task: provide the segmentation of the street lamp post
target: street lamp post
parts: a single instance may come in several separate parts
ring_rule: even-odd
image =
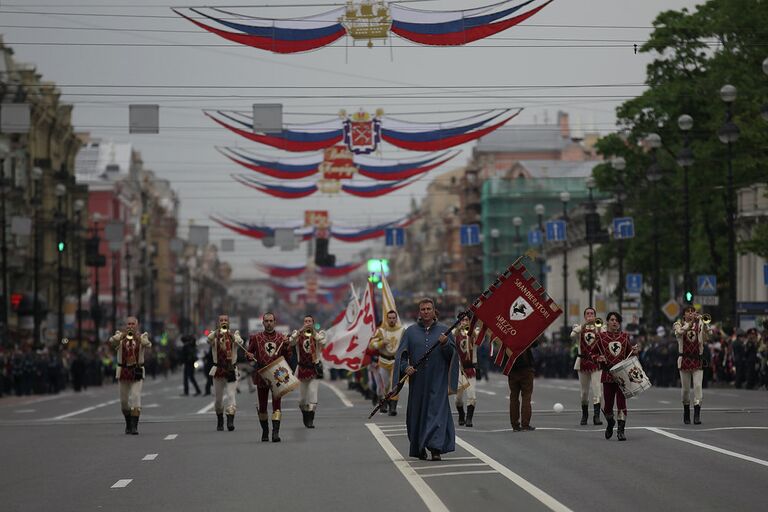
[[[94,326],[96,344],[98,345],[100,332],[102,313],[100,305],[100,279],[101,257],[100,250],[99,223],[101,220],[101,214],[97,212],[93,214],[93,221],[91,243],[95,249],[94,260],[94,271],[95,275],[94,292],[91,307],[91,315],[93,320]]]
[[[58,237],[57,244],[64,242],[64,246],[59,245],[57,248],[57,340],[61,341],[64,337],[63,298],[63,250],[66,246],[65,239],[66,228],[65,227],[65,215],[63,209],[63,198],[66,193],[66,186],[60,183],[55,186],[55,194],[57,198],[57,204],[56,221]]]
[[[765,103],[761,108],[761,116],[764,121],[768,122],[768,103]],[[764,73],[764,74],[768,75],[768,58],[767,58],[763,60],[762,65],[762,69]]]
[[[132,293],[131,270],[132,255],[130,249],[133,239],[132,235],[127,235],[125,238],[125,251],[126,273],[126,305],[127,307],[126,316],[133,315],[132,304]]]
[[[545,270],[544,235],[543,216],[545,212],[545,206],[542,204],[535,204],[534,211],[537,216],[538,226],[540,235],[541,247],[539,261],[539,284],[543,287],[545,284]]]
[[[8,184],[5,175],[5,157],[0,158],[0,220],[2,223],[0,230],[1,234],[0,251],[2,254],[2,311],[0,314],[0,322],[2,322],[2,344],[9,344],[9,335],[8,322],[9,310],[8,306],[9,302],[9,294],[7,261],[8,257],[7,252],[6,199],[6,188]]]
[[[617,172],[617,185],[615,190],[616,198],[616,207],[615,212],[617,217],[623,216],[623,207],[626,196],[626,190],[624,186],[623,172],[626,167],[626,160],[622,157],[616,157],[611,160],[611,165]],[[617,286],[618,296],[618,310],[620,314],[622,313],[624,294],[624,254],[623,239],[619,238],[617,241],[618,265],[618,282]]]
[[[520,233],[520,229],[523,222],[522,217],[517,216],[513,218],[513,224],[515,228],[515,240],[516,258],[519,258],[521,255],[521,250],[522,238]]]
[[[588,263],[589,297],[588,305],[593,308],[594,302],[594,272],[593,249],[593,237],[589,233],[587,237],[588,247]],[[586,185],[588,189],[588,215],[594,215],[596,211],[596,207],[593,195],[593,190],[596,185],[594,178],[591,176],[587,178]]]
[[[494,274],[498,275],[498,263],[499,251],[498,240],[500,236],[500,230],[496,228],[492,228],[490,233],[492,240],[492,246],[491,250],[492,260],[492,266]]]
[[[81,253],[82,255],[80,233],[82,211],[84,207],[84,201],[78,198],[74,203],[75,217],[74,242],[75,255],[76,279],[77,307],[76,317],[77,321],[77,337],[78,343],[82,343],[83,338],[82,323],[82,298],[83,292],[82,288]]]
[[[688,293],[691,288],[690,262],[691,258],[690,251],[690,231],[691,227],[690,216],[690,208],[688,170],[694,163],[693,153],[690,147],[690,139],[689,135],[693,125],[693,119],[690,115],[684,114],[678,117],[678,126],[684,134],[684,144],[677,156],[677,164],[683,168],[684,232],[684,293]],[[687,303],[689,297],[684,297]]]
[[[565,314],[563,316],[564,324],[564,328],[567,328],[569,324],[568,293],[568,241],[567,232],[568,216],[567,207],[571,197],[569,192],[564,191],[560,193],[560,199],[563,205],[563,219],[566,224],[566,236],[564,237],[563,248],[563,294],[564,310]]]
[[[653,292],[652,327],[656,328],[658,324],[659,313],[661,308],[660,297],[660,261],[659,242],[658,219],[657,209],[655,207],[652,212],[653,226]],[[657,151],[661,146],[662,142],[660,136],[655,133],[651,133],[646,138],[646,143],[650,149],[652,162],[647,171],[647,178],[653,188],[653,193],[654,197],[656,193],[656,184],[662,177],[662,172],[657,160]]]
[[[737,95],[737,88],[728,84],[721,88],[720,95],[727,108],[725,122],[718,132],[719,141],[727,145],[727,202],[726,206],[728,229],[728,257],[730,292],[729,301],[729,311],[734,330],[739,326],[737,308],[737,276],[735,244],[736,246],[735,224],[736,210],[733,181],[732,144],[738,140],[740,133],[738,126],[733,121],[733,114],[732,107]]]
[[[42,229],[41,228],[40,212],[42,201],[42,191],[41,182],[43,174],[43,170],[37,166],[32,169],[32,177],[34,181],[34,238],[33,242],[34,246],[33,281],[33,342],[36,347],[40,347],[41,342],[40,337],[40,324],[39,283],[40,265],[41,247],[40,249]]]

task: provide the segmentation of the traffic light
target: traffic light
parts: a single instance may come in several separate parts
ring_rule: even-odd
[[[599,236],[601,228],[600,223],[600,215],[596,213],[587,213],[585,217],[586,237],[588,242],[596,242]]]
[[[63,252],[65,249],[65,242],[62,240],[60,240],[57,245],[58,252]]]
[[[335,255],[328,253],[329,246],[328,242],[329,242],[328,238],[316,238],[315,243],[315,264],[319,267],[334,267],[336,258]]]
[[[692,303],[693,299],[693,293],[690,291],[686,291],[684,295],[686,303]]]
[[[437,288],[437,293],[441,295],[443,294],[444,290],[445,289],[441,286]]]

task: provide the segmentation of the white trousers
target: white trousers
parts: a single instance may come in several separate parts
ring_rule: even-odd
[[[236,394],[237,382],[227,382],[227,378],[213,378],[215,403],[214,408],[216,413],[219,414],[225,413],[229,415],[234,415],[236,410]],[[224,405],[225,400],[227,404],[225,409]]]
[[[387,368],[379,366],[373,371],[376,382],[378,395],[381,397],[385,396],[392,388],[391,381],[392,373],[391,368]]]
[[[122,411],[129,411],[134,415],[138,415],[141,407],[141,392],[143,385],[143,380],[137,381],[119,381],[120,402]]]
[[[462,407],[466,404],[468,406],[476,406],[476,378],[467,378],[469,385],[466,389],[457,391],[456,398],[455,402],[457,407]]]
[[[599,371],[591,372],[579,371],[580,395],[582,405],[588,405],[590,390],[592,395],[592,404],[600,404],[602,391],[601,381],[601,372]]]
[[[682,403],[685,405],[690,405],[691,401],[690,402],[691,381],[693,381],[693,392],[694,398],[693,405],[700,405],[703,397],[702,387],[703,375],[703,370],[699,369],[694,371],[679,371],[680,375],[682,387]]]
[[[300,394],[299,409],[306,411],[315,411],[318,399],[318,383],[316,379],[312,379],[307,381],[300,381],[299,389]]]

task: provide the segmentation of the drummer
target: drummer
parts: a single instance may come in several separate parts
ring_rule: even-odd
[[[621,330],[622,316],[616,312],[610,312],[607,316],[607,330],[598,334],[597,343],[592,344],[591,355],[594,360],[601,364],[602,370],[601,380],[603,387],[604,407],[603,411],[607,421],[607,425],[604,438],[608,439],[612,437],[615,423],[613,412],[614,400],[618,408],[617,418],[618,422],[617,437],[618,441],[626,441],[625,430],[627,412],[626,399],[620,387],[614,380],[609,370],[613,366],[638,353],[638,347],[630,345],[629,334]]]
[[[281,357],[288,358],[290,354],[290,346],[285,335],[275,331],[275,314],[268,312],[262,316],[264,331],[252,334],[249,340],[249,350],[253,355],[257,370],[270,364]],[[258,416],[262,431],[261,441],[265,442],[269,441],[269,426],[267,409],[269,394],[271,388],[270,384],[259,375],[258,371],[254,371],[252,375],[253,381],[257,387],[258,397]],[[280,442],[279,434],[281,418],[281,397],[276,397],[273,391],[272,396],[272,442]]]

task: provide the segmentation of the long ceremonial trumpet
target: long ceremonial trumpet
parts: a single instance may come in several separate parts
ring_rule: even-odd
[[[127,330],[126,334],[126,338],[129,340],[132,340],[134,337],[134,332],[131,330]]]
[[[229,325],[226,323],[222,323],[220,327],[221,332],[226,333],[228,330],[229,329]]]
[[[311,328],[308,328],[304,330],[303,333],[305,337],[311,337],[313,332]]]
[[[702,322],[705,324],[710,324],[712,320],[711,314],[705,313],[702,315],[701,316]]]
[[[599,318],[596,318],[594,322],[594,326],[597,328],[602,328],[604,324],[603,320],[602,319],[598,317]]]

